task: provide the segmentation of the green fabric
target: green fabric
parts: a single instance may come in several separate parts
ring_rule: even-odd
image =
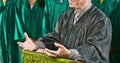
[[[0,19],[0,40],[1,38],[2,32],[2,26],[1,17]],[[2,56],[1,44],[1,40],[0,41],[0,62],[2,57],[1,54]],[[0,0],[0,11],[2,6],[2,1]],[[0,12],[0,18],[1,16],[1,10]]]
[[[2,7],[0,5],[0,24],[1,22],[0,27],[1,31],[0,32],[0,42],[1,46],[0,44],[1,48],[2,57],[1,60],[2,58],[2,63],[19,63],[19,55],[18,46],[16,42],[15,40],[14,42],[14,35],[15,21],[15,6],[16,0],[7,0],[5,7],[3,4]],[[2,3],[2,0],[0,0],[1,2],[0,3]]]
[[[15,12],[14,8],[15,4],[14,6],[15,2],[15,0],[7,0],[6,5],[2,7],[2,9],[0,17],[0,22],[2,22],[1,25],[2,31],[0,33],[2,33],[1,38],[1,42],[0,40],[1,44],[2,54],[2,60],[3,58],[2,63],[16,63],[18,61],[17,58],[16,49],[17,45],[14,40],[14,29],[15,25],[14,27],[15,22],[13,21],[15,21],[14,18],[14,12]],[[14,60],[15,59],[17,60]]]
[[[2,44],[1,46],[2,39],[1,41],[2,37],[2,23],[1,16],[2,18],[2,13],[0,13],[0,62],[2,59]],[[0,7],[0,9],[1,9],[1,8]]]
[[[120,49],[117,47],[120,47],[120,42],[119,44],[120,38],[119,39],[120,35],[119,37],[120,33],[120,1],[119,1],[111,16],[110,16],[112,24],[113,24],[113,39],[112,46],[114,46],[116,51],[116,53],[120,53]]]
[[[26,2],[25,1],[19,0],[18,0],[15,8],[15,34],[14,39],[17,40],[23,39],[24,37],[23,32],[24,34],[23,28],[22,30],[23,26],[22,28],[24,22],[23,21],[23,15],[22,17],[23,14],[22,13],[23,9],[22,9],[24,5],[22,4]]]
[[[0,0],[0,60],[2,60],[2,49],[1,45],[2,39],[1,41],[2,37],[2,15],[3,5],[2,0]]]
[[[100,5],[100,0],[92,0],[92,3],[99,8],[108,16],[110,16],[110,15],[114,8],[115,2],[115,0],[103,0],[103,1]]]
[[[15,40],[25,39],[24,38],[24,32],[28,32],[27,33],[29,36],[30,37],[37,40],[40,36],[43,36],[42,31],[42,24],[43,10],[39,7],[38,2],[37,0],[36,0],[35,5],[34,3],[32,10],[29,3],[29,0],[27,1],[23,0],[23,1],[24,2],[20,3],[20,7],[19,5],[17,10],[16,8],[16,21],[15,36]]]
[[[117,4],[110,17],[111,19],[112,24],[113,28],[113,33],[112,42],[111,46],[112,46],[114,50],[114,54],[111,54],[111,63],[120,63],[120,41],[119,43],[120,39],[120,1],[118,0],[116,0],[116,4]]]
[[[0,62],[2,59],[2,51],[1,44],[2,40],[1,42],[2,36],[2,23],[1,18],[0,19]],[[0,2],[0,10],[2,5],[1,2],[0,0]],[[0,12],[0,17],[1,17],[2,13],[1,15],[1,10]]]
[[[68,0],[61,0],[64,2],[60,2],[60,0],[45,0],[45,8],[44,9],[45,15],[43,19],[43,25],[44,23],[43,27],[46,28],[44,30],[44,34],[46,34],[47,36],[48,33],[53,31],[56,24],[58,17],[59,19],[60,14],[69,9],[69,7]]]

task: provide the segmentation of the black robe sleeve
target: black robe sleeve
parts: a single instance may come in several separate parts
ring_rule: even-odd
[[[89,27],[89,28],[87,32],[87,38],[85,43],[81,46],[77,48],[77,49],[82,56],[84,57],[86,63],[109,63],[109,52],[111,40],[112,33],[112,29],[110,21],[105,15],[104,17],[102,16],[99,18],[95,20],[99,20],[98,21],[94,21]]]
[[[57,50],[57,46],[56,48],[54,44],[56,41],[56,43],[60,43],[61,41],[60,33],[61,27],[61,23],[63,19],[64,17],[65,19],[65,13],[61,14],[56,25],[55,30],[47,35],[48,36],[41,37],[36,41],[39,42],[39,41],[44,43],[45,47],[52,50]]]

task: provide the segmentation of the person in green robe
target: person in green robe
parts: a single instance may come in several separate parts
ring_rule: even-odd
[[[0,33],[2,33],[0,41],[1,43],[1,47],[2,51],[1,49],[2,53],[2,63],[16,63],[20,60],[18,60],[18,55],[16,49],[16,47],[18,47],[15,41],[14,40],[14,34],[15,20],[15,4],[16,0],[2,0],[0,3],[4,4],[2,6],[2,11],[0,11],[1,15],[0,13],[0,19],[2,31]]]
[[[116,6],[112,13],[110,17],[111,18],[111,22],[113,27],[113,34],[111,48],[112,46],[111,54],[111,58],[110,56],[111,62],[112,63],[120,63],[120,48],[119,50],[120,46],[120,41],[119,43],[120,39],[120,0],[116,0]]]
[[[40,52],[52,57],[55,57],[66,58],[81,61],[83,62],[81,63],[109,63],[109,51],[111,42],[112,34],[112,28],[110,20],[101,10],[94,6],[91,2],[91,0],[67,0],[69,1],[69,5],[71,8],[71,9],[61,14],[61,15],[58,20],[57,24],[54,31],[52,32],[48,35],[44,37],[41,37],[36,41],[31,40],[27,34],[26,32],[25,34],[26,40],[23,42],[18,42],[18,45],[22,47],[25,50],[33,51],[36,50],[40,50]]]
[[[58,18],[59,18],[60,14],[69,9],[69,7],[68,0],[45,0],[45,6],[44,11],[45,15],[43,19],[43,25],[44,23],[43,28],[46,28],[42,30],[44,30],[44,34],[46,35],[50,32],[53,32],[54,29]]]
[[[44,0],[17,0],[16,6],[15,9],[15,33],[14,40],[19,41],[23,41],[25,39],[23,34],[25,33],[23,32],[27,32],[30,36],[30,37],[34,39],[38,39],[39,37],[45,35],[43,34],[42,33],[42,24],[43,12],[44,4]],[[18,47],[19,62],[20,63],[22,62],[21,52],[19,51],[22,49]],[[37,33],[39,34],[36,34]]]
[[[115,1],[117,0],[92,0],[92,3],[100,9],[101,9],[109,18],[112,12],[115,7],[114,7],[116,3]]]
[[[18,6],[17,5],[16,14],[16,21],[15,36],[15,40],[21,40],[25,39],[24,36],[24,32],[27,32],[30,37],[34,39],[38,39],[39,37],[45,35],[43,34],[42,33],[42,26],[43,12],[43,5],[40,5],[44,3],[42,0],[21,0],[21,4],[20,2]],[[36,34],[37,33],[39,34]]]

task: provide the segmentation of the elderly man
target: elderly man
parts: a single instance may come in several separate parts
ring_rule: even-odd
[[[59,17],[58,22],[54,31],[55,32],[50,33],[48,36],[42,37],[36,41],[31,40],[25,32],[26,41],[22,43],[20,42],[18,42],[19,46],[21,46],[23,49],[31,51],[36,50],[39,52],[41,52],[49,56],[56,57],[68,58],[69,59],[78,60],[87,63],[109,63],[109,50],[111,41],[112,29],[110,21],[108,17],[101,11],[93,5],[92,6],[91,0],[69,0],[69,5],[71,8],[71,9],[65,12]]]

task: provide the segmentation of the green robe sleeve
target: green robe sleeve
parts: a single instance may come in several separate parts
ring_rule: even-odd
[[[24,17],[23,13],[25,0],[24,1],[22,0],[18,0],[15,8],[15,34],[14,39],[16,40],[20,40],[24,39],[24,26],[23,28],[24,24]]]

